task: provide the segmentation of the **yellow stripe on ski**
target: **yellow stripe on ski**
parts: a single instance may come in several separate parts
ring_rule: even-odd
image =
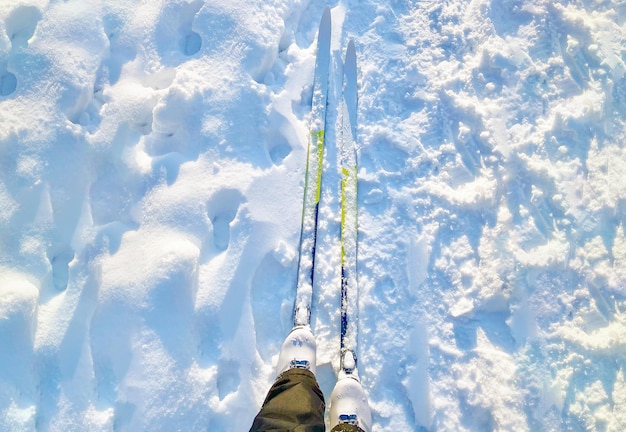
[[[322,164],[323,159],[324,139],[324,130],[321,130],[316,133],[318,166],[317,175],[316,197],[315,202],[316,204],[320,202],[321,194],[321,182],[323,167],[323,162]]]

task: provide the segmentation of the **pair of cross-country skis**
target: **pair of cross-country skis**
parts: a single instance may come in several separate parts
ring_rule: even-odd
[[[357,187],[357,108],[358,104],[356,51],[354,43],[351,39],[347,45],[343,69],[339,116],[340,127],[337,138],[340,157],[341,185],[340,189],[341,217],[341,286],[337,287],[341,297],[340,368],[337,384],[331,397],[331,427],[339,423],[358,423],[360,428],[369,432],[371,425],[371,413],[358,377],[357,362],[358,287],[357,280],[357,234],[358,230]],[[294,331],[303,328],[310,332],[311,305],[315,283],[315,256],[322,181],[325,138],[327,127],[326,118],[330,70],[331,15],[330,8],[326,7],[320,25],[318,37],[306,167],[297,281],[294,311]]]

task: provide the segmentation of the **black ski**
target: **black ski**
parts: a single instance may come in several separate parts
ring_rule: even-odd
[[[321,192],[324,145],[330,57],[331,21],[330,7],[326,6],[319,27],[310,124],[309,129],[308,145],[303,204],[296,293],[294,309],[294,326],[309,325],[310,321],[315,265],[315,251],[317,236],[318,215]]]
[[[340,107],[340,117],[341,127],[339,136],[341,161],[341,370],[347,374],[357,374],[357,361],[358,293],[357,266],[358,205],[357,200],[357,108],[358,104],[357,91],[357,76],[356,55],[354,43],[351,39],[348,44],[344,63],[343,80],[343,95]]]

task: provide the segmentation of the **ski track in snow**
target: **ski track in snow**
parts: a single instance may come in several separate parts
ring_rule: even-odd
[[[316,31],[325,3],[318,1],[174,1],[128,2],[12,0],[0,4],[0,345],[0,431],[247,430],[273,380],[278,349],[291,324]],[[626,430],[626,124],[626,6],[620,1],[491,0],[422,2],[332,1],[333,27],[331,82],[312,325],[318,341],[318,379],[328,398],[339,366],[339,181],[336,139],[341,63],[348,38],[356,39],[359,73],[359,190],[360,374],[368,394],[376,431]]]

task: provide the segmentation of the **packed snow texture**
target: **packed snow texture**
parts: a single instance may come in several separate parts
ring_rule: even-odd
[[[0,12],[0,431],[247,431],[274,378],[278,350],[291,325],[317,28],[325,3],[318,0],[210,0],[96,1],[2,0]],[[376,431],[624,431],[626,425],[626,4],[621,0],[445,0],[439,1],[343,0],[331,2],[333,25],[331,83],[312,326],[318,342],[318,379],[328,398],[339,366],[339,180],[336,136],[342,60],[349,37],[356,41],[359,72],[359,183],[360,373],[370,401]]]

